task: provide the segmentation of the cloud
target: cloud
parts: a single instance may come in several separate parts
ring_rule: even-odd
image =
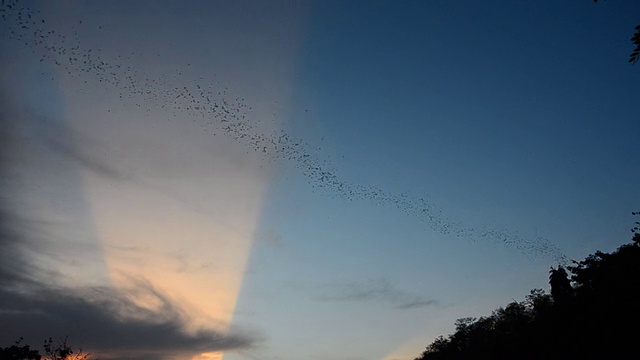
[[[34,345],[47,338],[68,336],[72,345],[76,344],[93,353],[100,354],[101,358],[131,359],[138,358],[169,358],[176,355],[189,356],[204,352],[244,349],[251,347],[259,338],[251,333],[225,333],[210,329],[201,329],[194,332],[185,330],[189,320],[178,303],[143,279],[132,279],[132,286],[126,289],[116,289],[106,286],[62,287],[56,279],[38,276],[41,270],[34,266],[33,258],[26,254],[39,249],[37,239],[29,236],[36,233],[31,229],[37,225],[26,220],[3,208],[0,223],[0,320],[4,329],[0,337],[3,343],[8,344],[22,336]]]
[[[92,242],[84,242],[75,237],[66,237],[72,230],[58,231],[60,226],[66,229],[71,226],[58,218],[67,219],[59,212],[50,213],[48,217],[23,207],[22,191],[19,184],[25,173],[18,173],[31,158],[23,158],[33,153],[22,147],[27,141],[20,142],[19,134],[27,134],[38,151],[49,148],[100,175],[113,179],[127,179],[123,174],[89,153],[77,151],[66,142],[64,137],[56,137],[56,126],[32,114],[26,114],[0,93],[0,126],[0,187],[0,323],[2,327],[0,334],[0,346],[8,346],[20,337],[33,346],[39,345],[44,339],[69,337],[69,344],[75,348],[79,347],[103,359],[156,359],[187,358],[205,352],[249,349],[259,341],[259,336],[250,331],[236,330],[230,332],[209,328],[192,329],[183,304],[141,278],[131,278],[127,288],[115,288],[108,285],[79,285],[55,264],[81,262],[97,263],[100,259],[86,258],[96,249],[84,249],[83,245],[90,246]],[[30,124],[19,124],[25,118],[32,120]]]
[[[328,285],[323,287],[325,291],[318,299],[322,301],[344,301],[379,302],[391,304],[397,309],[412,309],[421,307],[430,306],[438,304],[437,300],[426,298],[418,294],[400,289],[393,283],[387,279],[379,278],[377,279],[372,279],[362,282],[357,282]]]
[[[158,358],[169,356],[182,355],[247,348],[255,342],[255,337],[244,334],[225,334],[211,330],[203,329],[191,334],[184,330],[186,320],[177,306],[156,290],[150,287],[138,287],[136,291],[142,291],[160,303],[157,309],[149,309],[135,303],[129,299],[130,293],[116,291],[107,287],[79,288],[75,289],[47,287],[43,284],[30,283],[25,290],[22,283],[16,283],[14,288],[3,287],[0,291],[0,321],[5,329],[15,337],[25,334],[38,341],[53,336],[69,336],[74,343],[99,354],[103,357],[114,357],[123,359],[139,357]],[[2,339],[6,342],[13,339]]]
[[[428,306],[437,305],[438,303],[437,301],[432,299],[427,299],[429,300],[421,300],[410,302],[409,302],[396,306],[396,308],[401,309],[410,309],[424,307]]]
[[[3,127],[2,133],[3,147],[6,151],[2,159],[3,172],[15,167],[22,167],[30,163],[35,166],[43,166],[42,162],[47,161],[67,170],[69,168],[60,161],[65,161],[106,179],[119,181],[132,180],[133,176],[131,169],[124,169],[108,159],[106,155],[113,152],[111,148],[99,140],[66,126],[60,116],[56,116],[55,112],[42,115],[24,100],[19,99],[14,95],[10,95],[10,89],[0,89],[0,123]]]
[[[18,242],[19,237],[17,231],[18,227],[26,228],[26,223],[16,215],[0,206],[0,287],[4,288],[10,283],[14,281],[26,282],[29,277],[30,271],[24,267],[23,261],[23,251],[34,244],[28,239],[24,239]],[[5,199],[0,197],[0,201],[4,202]]]
[[[131,175],[118,169],[100,157],[92,154],[91,152],[80,150],[80,148],[61,141],[57,139],[50,139],[48,142],[50,149],[70,160],[95,174],[108,179],[121,181],[131,179]],[[84,143],[88,143],[88,141],[83,141]]]

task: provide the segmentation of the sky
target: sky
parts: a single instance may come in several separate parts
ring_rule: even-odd
[[[5,0],[0,7],[0,324],[0,346],[8,346],[20,337],[35,347],[47,338],[62,339],[102,359],[261,359],[412,360],[438,336],[453,333],[456,318],[482,316],[547,284],[549,266],[567,265],[598,250],[610,251],[627,242],[640,199],[637,135],[640,131],[640,66],[626,63],[633,46],[629,40],[640,15],[639,2],[543,1],[214,1],[58,2]]]

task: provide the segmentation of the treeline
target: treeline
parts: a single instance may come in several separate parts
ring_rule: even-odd
[[[574,261],[572,266],[552,268],[549,275],[551,294],[536,288],[521,302],[512,302],[505,307],[494,310],[490,316],[475,318],[465,318],[457,320],[455,333],[445,337],[438,337],[416,360],[493,359],[640,359],[639,335],[640,319],[640,222],[636,222],[632,243],[621,245],[614,253],[595,252],[581,261]]]
[[[42,355],[38,349],[32,349],[30,345],[24,343],[22,337],[11,346],[0,348],[0,360],[89,360],[89,354],[83,353],[82,349],[78,350],[72,349],[67,343],[67,337],[56,345],[51,337],[44,342]]]

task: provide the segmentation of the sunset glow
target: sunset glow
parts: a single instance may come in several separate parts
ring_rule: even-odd
[[[0,5],[0,324],[0,350],[12,344],[42,345],[42,339],[62,340],[103,360],[411,360],[436,338],[454,332],[456,318],[480,317],[513,300],[522,300],[533,289],[549,290],[549,272],[597,250],[613,250],[630,231],[630,211],[639,211],[638,121],[638,67],[627,63],[640,2],[499,2],[286,0],[192,1],[144,0],[127,2],[7,0]]]

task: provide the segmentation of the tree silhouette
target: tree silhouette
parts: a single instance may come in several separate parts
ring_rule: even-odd
[[[574,261],[572,266],[551,268],[550,277],[551,296],[539,289],[533,289],[523,302],[512,302],[504,308],[497,308],[490,316],[478,318],[463,318],[455,322],[456,332],[446,337],[441,336],[431,343],[417,360],[488,359],[629,359],[640,358],[640,350],[636,347],[637,333],[635,328],[640,321],[640,308],[637,303],[640,296],[640,222],[635,222],[633,243],[623,245],[611,254],[597,251],[581,261]],[[640,216],[640,212],[633,212],[633,216]]]
[[[636,244],[640,244],[640,221],[636,221],[635,224],[635,225],[631,230],[633,234],[634,234],[632,239]],[[632,212],[632,215],[636,216],[640,216],[640,211],[638,212]]]
[[[79,349],[76,353],[69,345],[68,347],[67,342],[68,336],[65,339],[58,343],[58,345],[54,347],[52,338],[45,340],[44,347],[45,355],[44,359],[49,360],[88,360],[90,355],[83,353],[82,349]]]
[[[549,283],[551,288],[551,294],[553,301],[557,304],[563,304],[567,302],[572,293],[572,287],[566,271],[562,266],[558,266],[557,270],[551,267],[549,279]]]
[[[37,350],[32,350],[28,344],[21,345],[24,339],[21,336],[11,347],[0,348],[0,360],[41,360],[41,356]]]
[[[628,62],[632,64],[636,63],[640,57],[640,24],[634,27],[635,32],[630,40],[635,46],[634,50],[630,54]],[[594,2],[595,3],[596,3],[600,0],[593,0]]]
[[[44,341],[44,355],[41,355],[38,350],[32,350],[29,344],[21,345],[24,340],[21,336],[11,347],[0,348],[0,360],[89,360],[90,354],[86,354],[80,349],[77,351],[73,350],[67,343],[67,337],[54,346],[54,340],[50,338]]]
[[[636,31],[631,39],[632,43],[636,46],[633,51],[630,55],[629,62],[633,64],[635,64],[638,60],[640,56],[640,25],[637,25],[635,28]]]

